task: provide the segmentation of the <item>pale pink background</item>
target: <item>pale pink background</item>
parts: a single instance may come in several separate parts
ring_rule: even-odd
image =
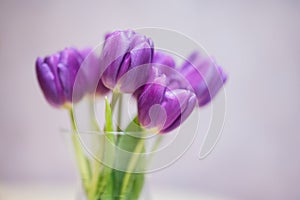
[[[153,26],[172,29],[185,33],[204,45],[209,52],[214,55],[225,68],[230,77],[227,86],[227,118],[222,138],[213,153],[202,162],[197,159],[200,142],[194,144],[191,150],[178,162],[168,169],[151,175],[151,183],[176,188],[185,188],[236,199],[260,199],[265,200],[300,199],[299,187],[300,183],[300,133],[299,128],[300,92],[300,1],[295,0],[269,1],[196,1],[182,1],[178,3],[171,1],[60,1],[56,0],[42,1],[33,0],[21,1],[0,0],[0,89],[1,93],[0,114],[0,182],[60,182],[72,182],[76,180],[76,170],[63,137],[57,130],[69,122],[65,112],[53,109],[45,102],[36,80],[34,68],[35,57],[45,55],[71,45],[79,47],[97,44],[102,38],[104,33],[110,30]]]

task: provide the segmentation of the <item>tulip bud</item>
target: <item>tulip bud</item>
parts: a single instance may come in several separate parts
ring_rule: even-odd
[[[153,44],[152,40],[131,30],[125,31],[116,31],[107,35],[106,35],[104,44],[100,60],[103,72],[102,80],[105,86],[113,90],[116,90],[121,92],[130,93],[134,92],[139,86],[145,83],[148,79],[149,73],[151,69],[151,65],[148,63],[151,63],[153,56]],[[135,69],[139,67],[142,68]]]
[[[37,58],[36,63],[36,71],[38,80],[45,97],[50,104],[56,107],[62,106],[69,102],[75,101],[79,101],[85,93],[84,86],[78,88],[77,96],[73,97],[73,87],[76,77],[77,73],[84,58],[82,56],[78,50],[74,48],[66,48],[64,50],[50,56],[43,58]]]
[[[175,68],[175,62],[173,58],[169,55],[161,51],[155,51],[153,58],[153,59],[152,63],[154,64],[158,64],[163,66],[167,66],[173,68]]]
[[[227,80],[227,76],[224,72],[221,66],[215,64],[215,62],[210,58],[206,58],[201,55],[197,52],[193,52],[190,56],[185,63],[181,66],[179,70],[184,77],[188,80],[194,91],[197,97],[199,106],[203,106],[210,102]]]
[[[101,78],[100,69],[100,62],[99,58],[93,50],[92,48],[86,48],[81,50],[80,49],[80,53],[84,59],[83,64],[82,62],[81,68],[78,75],[82,75],[84,76],[86,80],[87,90],[88,93],[94,93],[94,92],[99,95],[103,95],[107,94],[110,90],[106,87],[105,87]]]
[[[151,65],[152,66],[150,71],[149,73],[148,80],[145,80],[144,84],[137,88],[133,95],[135,97],[138,99],[139,96],[144,89],[145,85],[149,82],[155,81],[153,80],[163,74],[173,75],[174,73],[171,72],[175,71],[175,62],[173,58],[169,55],[163,52],[159,51],[155,51]]]
[[[196,97],[194,93],[188,90],[182,89],[176,89],[172,90],[165,85],[167,81],[166,76],[162,75],[161,77],[156,78],[154,82],[146,85],[143,91],[138,99],[138,117],[140,124],[144,127],[161,133],[165,133],[170,131],[176,128],[190,115],[194,108],[196,103]]]

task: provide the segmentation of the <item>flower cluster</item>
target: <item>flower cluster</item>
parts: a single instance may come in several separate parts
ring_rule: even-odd
[[[100,56],[96,56],[90,48],[85,49],[67,48],[50,56],[43,58],[38,58],[36,62],[36,71],[38,80],[45,97],[50,104],[56,107],[66,106],[73,102],[78,102],[83,96],[94,92],[100,95],[104,95],[111,91],[115,93],[130,93],[134,95],[137,100],[138,116],[139,123],[146,129],[150,129],[162,133],[168,132],[178,127],[191,113],[196,106],[203,106],[210,102],[225,82],[227,77],[222,68],[213,61],[210,57],[206,57],[197,52],[193,52],[182,65],[177,65],[174,59],[168,54],[155,49],[152,39],[131,30],[124,31],[116,31],[106,35],[102,51]],[[88,56],[89,58],[88,67],[82,72],[78,73],[81,65]],[[78,82],[79,87],[76,87],[76,95],[73,93],[75,81]],[[94,82],[97,78],[97,87],[93,87],[90,82]]]

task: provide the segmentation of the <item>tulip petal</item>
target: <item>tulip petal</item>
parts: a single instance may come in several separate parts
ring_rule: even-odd
[[[197,97],[199,106],[203,106],[210,102],[224,84],[226,82],[227,76],[221,67],[216,65],[210,57],[206,58],[199,53],[194,51],[190,56],[186,62],[181,66],[180,71],[190,83]]]
[[[157,104],[160,105],[163,100],[163,96],[166,88],[158,84],[150,84],[146,86],[144,91],[140,96],[138,100],[138,115],[139,121],[144,127],[148,127],[149,128],[150,123],[152,128],[160,125],[155,125],[152,123],[151,122],[151,118],[149,115],[149,110],[150,110],[152,106]]]
[[[167,128],[162,130],[161,132],[164,133],[169,132],[175,129],[176,128],[185,121],[192,112],[195,107],[197,100],[196,95],[189,91],[184,91],[189,93],[191,94],[187,94],[188,98],[184,99],[184,102],[181,101],[182,105],[181,106],[181,112],[180,114],[172,124],[173,125],[168,126]]]
[[[68,48],[61,52],[60,57],[60,62],[57,66],[58,70],[58,74],[62,85],[65,96],[68,101],[72,102],[73,94],[73,89],[74,83],[77,77],[77,73],[79,69],[82,59],[79,53],[79,52],[74,49],[70,48]]]
[[[152,63],[156,64],[160,64],[160,65],[169,67],[174,68],[175,68],[175,62],[173,58],[169,55],[161,51],[156,51],[154,54]]]
[[[131,30],[126,31],[116,31],[108,35],[107,33],[105,42],[101,56],[101,67],[104,72],[102,77],[103,83],[105,86],[113,90],[117,87],[121,92],[132,93],[138,88],[139,82],[141,79],[148,80],[149,73],[137,74],[132,72],[129,82],[128,78],[129,76],[124,77],[124,75],[134,68],[151,63],[153,55],[153,44],[151,40],[146,37],[142,35],[138,34]],[[144,70],[148,72],[148,68]]]
[[[42,58],[38,58],[36,62],[36,71],[38,80],[41,88],[43,92],[45,97],[50,104],[57,107],[63,104],[64,100],[64,98],[62,98],[60,93],[58,89],[56,84],[56,80],[55,76],[52,71],[50,67],[45,63],[44,63]]]

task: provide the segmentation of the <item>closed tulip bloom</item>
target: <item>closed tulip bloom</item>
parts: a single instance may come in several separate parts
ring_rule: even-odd
[[[92,48],[85,48],[81,50],[80,49],[80,53],[84,59],[83,64],[82,62],[81,68],[79,72],[80,74],[78,75],[83,75],[86,80],[87,90],[88,93],[92,94],[105,95],[110,91],[103,83],[100,72],[100,62],[99,58],[93,50]]]
[[[181,66],[179,70],[184,77],[188,80],[191,86],[197,97],[199,106],[203,106],[210,102],[227,80],[227,76],[223,70],[221,66],[217,65],[211,58],[206,58],[199,53],[194,51],[190,56],[185,63]]]
[[[176,65],[175,61],[174,61],[173,57],[165,53],[160,51],[156,51],[154,55],[153,61],[153,65],[152,65],[154,69],[151,71],[152,75],[151,74],[152,79],[150,80],[154,80],[154,78],[163,75],[161,74],[165,74],[166,75],[167,83],[168,87],[171,88],[176,89],[183,88],[182,84],[183,86],[184,79],[180,73],[175,69]]]
[[[174,61],[173,57],[164,52],[160,51],[155,51],[154,54],[152,63],[173,68],[175,68],[175,61]]]
[[[103,72],[102,80],[105,86],[113,90],[116,90],[121,92],[130,93],[134,92],[138,87],[148,79],[149,73],[151,69],[150,63],[152,62],[153,54],[153,43],[151,39],[137,33],[131,30],[125,31],[116,31],[107,35],[105,41],[100,59]]]
[[[176,128],[190,115],[194,108],[196,103],[196,97],[194,93],[188,90],[182,89],[178,89],[172,90],[168,88],[165,84],[167,81],[165,76],[161,76],[156,79],[153,83],[146,85],[138,100],[138,119],[142,126],[148,129],[152,130],[156,132],[165,133],[170,131]]]
[[[150,81],[152,81],[156,78],[161,76],[165,76],[166,85],[167,85],[169,89],[188,89],[192,91],[193,91],[189,83],[183,75],[174,67],[167,65],[163,65],[155,63],[152,68],[151,74],[150,78],[151,77]]]
[[[161,51],[155,51],[151,65],[152,66],[150,71],[149,73],[148,80],[146,80],[142,86],[135,91],[133,95],[138,98],[141,93],[143,90],[145,85],[149,82],[151,82],[156,78],[162,75],[163,74],[168,74],[170,78],[174,73],[175,69],[175,62],[173,58],[169,55]]]
[[[77,95],[73,97],[73,88],[77,73],[84,58],[78,50],[74,48],[66,48],[64,50],[44,58],[39,57],[36,61],[36,70],[38,81],[45,97],[50,104],[56,107],[59,107],[65,105],[69,102],[76,101],[80,100],[85,93],[83,84],[78,90]]]

